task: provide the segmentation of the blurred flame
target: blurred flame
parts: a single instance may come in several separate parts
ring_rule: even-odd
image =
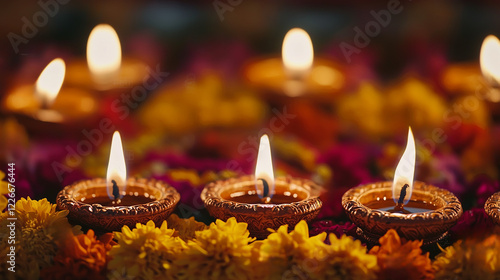
[[[500,42],[497,37],[492,35],[488,35],[484,40],[482,44],[480,55],[480,65],[482,73],[486,80],[493,86],[500,86]]]
[[[107,172],[106,182],[107,188],[107,192],[110,199],[114,199],[113,190],[113,185],[112,180],[115,180],[119,189],[120,194],[120,198],[122,197],[124,192],[126,188],[126,182],[127,174],[126,169],[125,160],[120,133],[116,130],[113,135],[112,140],[109,160]]]
[[[98,24],[91,32],[87,44],[87,60],[88,66],[97,83],[109,83],[109,79],[115,78],[121,65],[121,47],[118,35],[114,29],[109,24]]]
[[[286,70],[291,78],[302,78],[309,72],[313,62],[314,57],[313,46],[310,38],[307,32],[299,28],[292,28],[284,37],[282,48],[282,59]]]
[[[416,153],[414,138],[412,132],[411,127],[409,127],[407,145],[405,150],[396,168],[392,189],[394,202],[397,203],[399,198],[402,187],[406,184],[410,185],[406,190],[406,195],[404,201],[404,205],[410,200],[412,193],[415,167]]]
[[[66,69],[64,61],[60,58],[56,58],[49,63],[41,73],[35,84],[35,93],[37,97],[41,99],[43,107],[47,107],[51,105],[57,96],[64,80],[65,74]]]
[[[265,133],[261,138],[258,153],[255,172],[255,184],[259,197],[263,198],[264,191],[264,187],[263,183],[260,179],[265,180],[268,184],[269,188],[267,197],[272,197],[274,190],[275,183],[274,176],[269,138]]]

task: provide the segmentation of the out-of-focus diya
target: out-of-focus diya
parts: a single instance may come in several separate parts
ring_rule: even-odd
[[[500,192],[498,192],[490,196],[486,202],[484,207],[486,212],[493,221],[493,222],[499,226],[500,226]]]
[[[358,186],[347,191],[342,198],[342,204],[351,221],[358,226],[357,234],[371,244],[377,244],[380,237],[384,235],[389,229],[395,229],[401,237],[410,240],[423,240],[424,244],[434,243],[446,236],[447,232],[458,220],[462,213],[462,207],[458,198],[449,191],[417,181],[413,182],[415,163],[415,144],[410,128],[407,147],[396,169],[394,181],[382,182]]]
[[[42,72],[34,85],[27,85],[17,86],[7,93],[2,103],[2,107],[5,112],[15,115],[18,119],[30,129],[40,130],[48,133],[55,131],[63,126],[66,128],[77,127],[82,127],[76,124],[88,123],[97,117],[96,113],[98,109],[98,105],[96,100],[90,92],[77,88],[62,86],[65,76],[65,64],[62,59],[56,58],[48,64]]]
[[[131,88],[136,85],[143,83],[149,74],[147,67],[144,63],[137,59],[126,57],[122,58],[121,46],[119,38],[115,30],[109,24],[99,24],[90,33],[87,45],[87,60],[75,60],[68,64],[68,68],[66,80],[68,84],[77,86],[81,88],[95,89],[101,92],[106,91],[112,91],[116,89]]]
[[[330,100],[345,87],[346,78],[342,66],[332,61],[325,58],[314,58],[313,47],[311,40],[307,32],[299,28],[293,28],[286,35],[283,41],[282,54],[282,58],[275,57],[264,59],[256,60],[249,63],[244,67],[244,77],[248,83],[261,90],[262,93],[272,97],[274,95],[286,97],[299,97]]]
[[[319,186],[308,180],[285,177],[274,178],[269,140],[265,134],[261,140],[257,162],[255,176],[246,176],[213,182],[207,185],[202,192],[201,197],[207,209],[212,216],[219,219],[226,220],[231,217],[236,217],[237,221],[247,223],[250,234],[255,237],[264,238],[270,234],[269,229],[277,230],[282,225],[287,224],[292,228],[301,220],[309,221],[315,218],[321,209],[322,203],[319,196],[321,190]]]
[[[57,207],[61,210],[69,210],[68,218],[71,223],[81,225],[86,228],[102,232],[119,231],[125,225],[133,228],[138,223],[146,223],[152,219],[158,227],[172,213],[180,199],[179,193],[172,187],[163,182],[151,179],[133,178],[126,179],[126,167],[119,132],[114,132],[107,174],[107,179],[99,178],[88,180],[80,181],[65,187],[57,196]]]

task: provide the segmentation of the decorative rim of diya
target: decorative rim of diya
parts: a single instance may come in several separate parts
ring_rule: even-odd
[[[145,203],[127,206],[104,206],[97,203],[91,204],[77,200],[78,196],[91,192],[95,189],[103,193],[107,198],[106,179],[102,178],[94,178],[96,179],[78,181],[60,191],[57,197],[57,208],[60,210],[69,210],[68,219],[74,223],[99,231],[109,232],[110,231],[119,231],[125,225],[131,227],[135,227],[136,223],[146,223],[152,219],[158,226],[163,221],[168,218],[173,211],[180,200],[180,195],[175,189],[164,182],[153,179],[137,178],[129,178],[127,181],[127,193],[142,188],[153,201]]]
[[[500,192],[497,192],[490,196],[486,202],[484,208],[486,213],[490,216],[494,223],[500,226]]]
[[[210,215],[218,219],[225,220],[231,217],[236,217],[238,222],[244,222],[248,224],[248,229],[253,237],[264,238],[271,233],[266,229],[270,228],[276,230],[282,225],[287,224],[291,227],[295,226],[300,220],[310,221],[316,217],[322,207],[322,203],[318,196],[321,191],[321,187],[309,180],[289,177],[279,177],[275,178],[275,193],[279,193],[284,189],[299,191],[306,195],[303,199],[295,202],[275,204],[269,203],[254,204],[232,201],[224,198],[220,195],[225,191],[255,188],[255,180],[253,175],[242,176],[242,177],[216,181],[206,185],[201,194],[201,198]]]
[[[447,232],[458,220],[463,212],[461,203],[455,195],[448,191],[419,181],[414,181],[412,197],[412,201],[423,197],[430,200],[429,202],[437,206],[437,209],[419,213],[404,214],[385,211],[368,207],[363,202],[371,195],[375,197],[374,193],[388,192],[392,201],[392,181],[388,181],[370,184],[361,185],[347,191],[342,198],[342,205],[351,221],[358,226],[357,233],[366,240],[373,244],[377,244],[379,238],[385,234],[389,229],[395,229],[401,237],[411,240],[423,240],[424,244],[428,244],[436,242],[443,238]]]

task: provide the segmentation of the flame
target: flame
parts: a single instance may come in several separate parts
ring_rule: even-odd
[[[114,199],[113,190],[113,185],[112,180],[115,180],[119,190],[120,194],[120,198],[123,197],[123,194],[126,188],[126,182],[127,174],[121,138],[119,132],[115,131],[113,135],[112,140],[109,161],[108,165],[106,182],[107,188],[107,192],[110,199]]]
[[[53,102],[57,96],[64,80],[65,74],[66,69],[64,61],[60,58],[56,58],[49,63],[41,73],[35,84],[35,93],[42,103],[42,107],[49,107]]]
[[[255,172],[255,184],[257,192],[261,198],[265,197],[272,197],[274,190],[275,183],[274,179],[274,175],[271,155],[270,142],[268,137],[265,133],[261,138],[258,153]],[[264,193],[264,185],[262,181],[263,179],[267,182],[269,187],[267,196]]]
[[[313,46],[310,38],[307,32],[299,28],[292,28],[284,37],[282,48],[282,57],[283,63],[288,74],[293,78],[302,78],[310,71],[314,57]]]
[[[410,185],[409,186],[406,191],[406,195],[404,201],[404,205],[410,200],[412,193],[415,167],[416,153],[414,138],[412,132],[411,127],[409,127],[407,145],[405,150],[396,168],[392,189],[394,202],[397,203],[402,187],[406,184]]]
[[[496,86],[500,86],[500,42],[497,37],[492,35],[488,35],[484,40],[481,48],[480,57],[480,64],[482,73],[485,78],[491,85]]]
[[[121,65],[121,47],[118,35],[114,29],[109,24],[98,24],[91,32],[87,44],[87,60],[88,66],[96,82],[100,84],[109,83],[109,80],[116,78]]]

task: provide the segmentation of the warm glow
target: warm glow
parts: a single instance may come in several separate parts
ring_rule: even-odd
[[[481,48],[480,57],[480,64],[482,73],[486,80],[493,86],[500,86],[500,42],[497,37],[492,35],[488,35],[484,40]]]
[[[57,96],[64,80],[65,74],[66,69],[64,61],[60,58],[56,58],[49,63],[41,73],[36,83],[35,88],[35,93],[42,103],[42,107],[49,107]]]
[[[121,48],[119,38],[115,30],[109,24],[99,24],[90,33],[87,45],[87,60],[88,66],[92,74],[96,81],[101,84],[110,82],[110,80],[115,79],[121,64]]]
[[[314,55],[312,42],[307,32],[299,28],[293,28],[284,37],[282,49],[282,57],[283,63],[287,72],[291,78],[302,78],[309,72],[313,62]]]
[[[269,192],[267,197],[271,197],[274,192],[274,176],[269,138],[265,133],[261,138],[258,153],[255,174],[256,184],[256,188],[258,193],[261,198],[264,196],[264,187],[263,183],[261,179],[265,180],[268,184],[269,188]]]
[[[113,135],[112,140],[109,160],[106,179],[107,185],[107,192],[110,199],[114,199],[113,190],[113,185],[112,180],[115,180],[119,189],[121,199],[126,188],[126,181],[127,175],[124,155],[121,138],[119,132],[115,131]]]
[[[404,202],[405,204],[409,201],[412,194],[414,175],[416,156],[415,142],[410,126],[408,134],[407,146],[398,164],[396,169],[392,188],[393,192],[393,198],[396,204],[397,202],[402,188],[404,184],[408,184],[409,186],[406,190],[406,194]]]

